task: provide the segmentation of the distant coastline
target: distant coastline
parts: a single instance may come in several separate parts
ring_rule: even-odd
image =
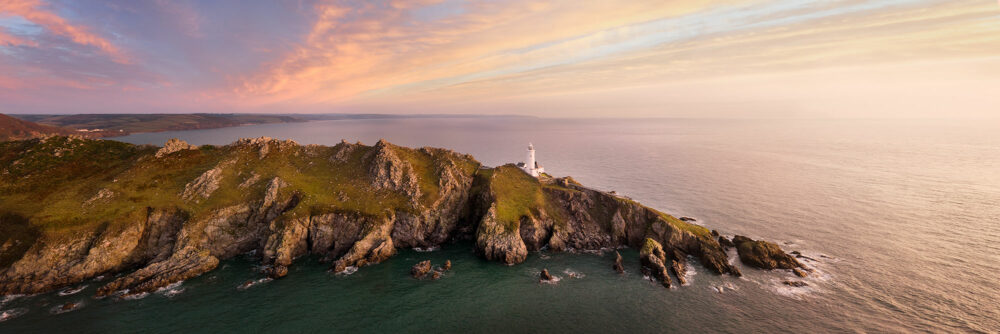
[[[124,136],[137,133],[143,133],[225,128],[248,125],[303,122],[325,120],[384,119],[441,118],[523,117],[533,116],[508,115],[435,114],[418,114],[414,115],[392,114],[363,114],[341,113],[311,114],[259,114],[237,113],[188,113],[186,114],[8,114],[12,117],[45,126],[69,129],[82,136],[95,138]],[[66,131],[51,134],[67,135]]]

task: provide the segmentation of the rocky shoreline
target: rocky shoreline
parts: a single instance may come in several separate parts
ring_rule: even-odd
[[[687,219],[682,220],[613,194],[586,188],[570,178],[531,177],[512,165],[486,168],[470,156],[435,148],[409,149],[381,141],[371,146],[346,142],[330,147],[264,138],[242,139],[228,146],[195,146],[173,139],[164,148],[76,138],[52,138],[0,143],[0,188],[0,224],[5,230],[0,239],[0,294],[30,294],[52,291],[102,275],[121,275],[98,289],[97,295],[146,293],[215,269],[221,261],[253,250],[270,278],[284,277],[297,257],[316,253],[337,272],[382,262],[404,248],[430,248],[456,240],[473,240],[476,253],[489,260],[515,266],[535,251],[595,250],[628,247],[641,249],[640,262],[663,286],[672,286],[671,274],[683,285],[689,255],[715,274],[742,275],[729,261],[726,247],[735,247],[743,264],[758,268],[794,270],[805,275],[808,270],[773,243],[737,236],[731,241]],[[414,276],[433,278],[448,269],[431,270],[429,262],[414,268]],[[620,254],[613,268],[621,272]]]

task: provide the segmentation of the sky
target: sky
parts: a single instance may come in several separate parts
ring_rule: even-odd
[[[387,1],[192,1],[0,0],[0,113],[151,113],[229,112],[268,113],[396,113],[520,114],[548,117],[871,118],[1000,118],[1000,2],[960,0],[799,0],[465,1],[443,0]]]

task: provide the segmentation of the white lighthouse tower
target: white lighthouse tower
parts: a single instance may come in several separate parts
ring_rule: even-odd
[[[522,164],[520,166],[523,170],[532,176],[537,178],[541,173],[544,173],[544,169],[536,160],[535,155],[535,151],[533,145],[529,143],[527,151],[527,156],[526,161]]]

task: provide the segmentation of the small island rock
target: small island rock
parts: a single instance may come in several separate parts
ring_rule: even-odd
[[[758,241],[742,236],[737,235],[733,238],[733,242],[736,246],[740,259],[743,263],[757,268],[770,270],[773,269],[790,269],[803,267],[793,256],[785,253],[777,244],[765,241]]]
[[[540,280],[543,281],[551,281],[553,278],[550,274],[547,269],[543,269],[540,274]]]
[[[431,264],[430,260],[426,260],[418,263],[411,268],[411,275],[415,278],[421,278],[425,276],[431,269]]]
[[[616,257],[615,262],[613,266],[613,268],[617,273],[622,274],[624,273],[623,261],[622,257],[619,252],[616,251]]]

